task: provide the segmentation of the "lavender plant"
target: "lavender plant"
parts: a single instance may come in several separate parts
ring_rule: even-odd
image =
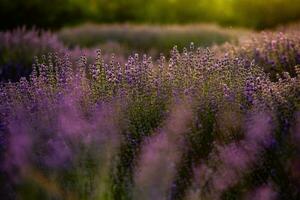
[[[298,199],[300,193],[299,189],[298,158],[299,149],[298,134],[300,95],[300,71],[295,60],[298,49],[297,36],[292,39],[282,39],[282,34],[273,49],[268,49],[264,45],[272,42],[266,37],[260,55],[279,57],[287,56],[288,65],[283,65],[278,59],[275,63],[277,77],[270,74],[264,60],[253,60],[252,47],[226,48],[233,53],[224,53],[220,50],[195,48],[194,44],[180,52],[176,46],[171,50],[169,59],[162,55],[156,62],[146,55],[133,54],[125,63],[120,62],[113,54],[108,62],[101,50],[97,51],[95,61],[91,64],[86,56],[82,56],[77,62],[73,62],[68,53],[52,54],[36,58],[29,78],[22,78],[16,82],[3,83],[0,88],[0,99],[1,141],[4,145],[1,151],[1,172],[10,179],[3,188],[9,199],[9,194],[15,198],[34,199],[215,199],[248,199],[253,197],[275,199]],[[288,48],[288,52],[282,48]]]
[[[56,54],[62,58],[65,54],[69,54],[70,61],[74,63],[78,61],[81,55],[85,55],[90,63],[96,56],[95,49],[80,48],[75,45],[72,49],[68,48],[58,39],[57,35],[51,32],[34,29],[27,30],[24,26],[23,28],[18,28],[11,31],[0,32],[0,82],[14,81],[18,81],[22,77],[28,77],[31,73],[32,69],[32,65],[36,56],[41,57],[50,53]],[[123,62],[124,58],[119,55],[118,60]],[[109,60],[109,56],[105,54],[104,56],[105,60]]]
[[[49,32],[44,32],[36,30],[27,31],[25,27],[11,31],[1,32],[0,35],[0,73],[0,81],[9,80],[17,81],[21,76],[28,76],[31,72],[31,66],[33,62],[34,56],[40,56],[49,52],[53,51],[53,52],[57,51],[58,52],[64,49],[64,47],[62,43],[58,41],[57,37]]]
[[[294,77],[296,75],[295,70],[295,66],[300,64],[299,37],[299,32],[298,28],[292,29],[293,28],[285,30],[285,32],[264,32],[252,35],[252,39],[243,39],[238,46],[233,48],[225,47],[224,50],[237,56],[246,59],[248,59],[249,63],[253,61],[258,65],[264,68],[265,72],[270,73],[271,79],[276,80],[277,74],[281,74],[284,72],[289,72],[290,75]]]

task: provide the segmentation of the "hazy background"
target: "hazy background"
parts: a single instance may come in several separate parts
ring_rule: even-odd
[[[72,25],[79,24],[83,22],[110,23],[122,23],[126,22],[133,23],[159,24],[212,22],[223,25],[248,27],[258,29],[270,28],[285,23],[296,20],[300,18],[300,0],[25,0],[0,0],[0,29],[10,29],[19,26],[25,25],[28,27],[33,26],[51,29],[55,29],[60,28],[66,25]]]

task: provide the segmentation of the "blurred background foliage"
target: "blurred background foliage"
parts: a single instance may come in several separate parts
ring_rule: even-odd
[[[128,56],[134,52],[145,53],[158,58],[161,52],[167,55],[175,44],[180,49],[188,47],[192,41],[195,46],[207,47],[220,44],[227,42],[236,42],[238,37],[249,34],[250,31],[243,29],[220,28],[219,26],[208,24],[178,25],[134,25],[128,24],[108,25],[94,24],[89,23],[74,27],[67,27],[60,30],[57,34],[58,38],[68,47],[73,48],[77,46],[85,48],[98,48],[107,50],[105,52],[120,54]]]
[[[71,25],[78,24],[82,22],[113,23],[121,23],[125,22],[136,23],[167,24],[174,23],[178,24],[185,23],[212,22],[222,25],[240,26],[260,29],[274,27],[274,26],[296,20],[300,18],[300,0],[25,0],[0,0],[0,19],[1,17],[0,29],[10,29],[19,26],[25,25],[29,27],[34,26],[41,28],[45,28],[56,29],[66,25]]]

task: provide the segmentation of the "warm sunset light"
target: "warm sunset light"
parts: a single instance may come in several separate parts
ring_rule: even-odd
[[[0,0],[0,200],[300,200],[300,0]]]

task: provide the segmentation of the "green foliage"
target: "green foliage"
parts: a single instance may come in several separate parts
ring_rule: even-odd
[[[300,4],[299,0],[268,0],[264,1],[242,0],[235,0],[233,4],[233,9],[235,12],[235,14],[231,20],[238,25],[242,25],[259,29],[263,29],[263,28],[276,26],[278,24],[282,24],[286,23],[290,21],[294,21],[300,17]]]
[[[217,44],[221,44],[228,41],[236,40],[236,34],[242,35],[246,33],[246,31],[227,29],[212,25],[204,25],[169,26],[131,25],[104,25],[86,24],[76,27],[63,29],[58,33],[58,37],[68,46],[71,47],[78,45],[82,47],[99,47],[108,51],[112,48],[114,53],[120,53],[126,56],[130,55],[132,52],[147,53],[156,57],[161,53],[168,54],[170,49],[176,44],[180,50],[181,49],[193,42],[196,46],[207,47]]]
[[[140,152],[142,148],[142,144],[143,140],[151,135],[155,129],[159,126],[163,119],[163,113],[166,109],[164,103],[160,101],[157,97],[146,97],[142,96],[131,102],[129,106],[126,110],[125,119],[127,122],[126,129],[123,130],[124,137],[124,141],[120,149],[116,166],[116,170],[115,174],[112,174],[113,184],[112,190],[114,199],[118,200],[125,199],[132,199],[132,191],[134,171]]]
[[[224,25],[236,25],[250,27],[260,29],[273,26],[295,20],[300,18],[300,5],[299,0],[269,0],[265,1],[257,0],[166,0],[91,0],[30,0],[26,1],[20,0],[2,0],[0,3],[0,18],[5,20],[1,24],[0,29],[4,29],[22,25],[52,28],[56,28],[84,21],[91,21],[103,23],[127,22],[142,23],[185,23],[208,22],[215,22]]]
[[[67,24],[71,24],[79,21],[88,16],[88,14],[83,1],[75,0],[25,0],[27,1],[19,0],[2,0],[0,3],[0,18],[6,20],[1,20],[0,28],[3,29],[13,28],[17,26],[34,26],[46,28],[57,28],[63,25]]]

